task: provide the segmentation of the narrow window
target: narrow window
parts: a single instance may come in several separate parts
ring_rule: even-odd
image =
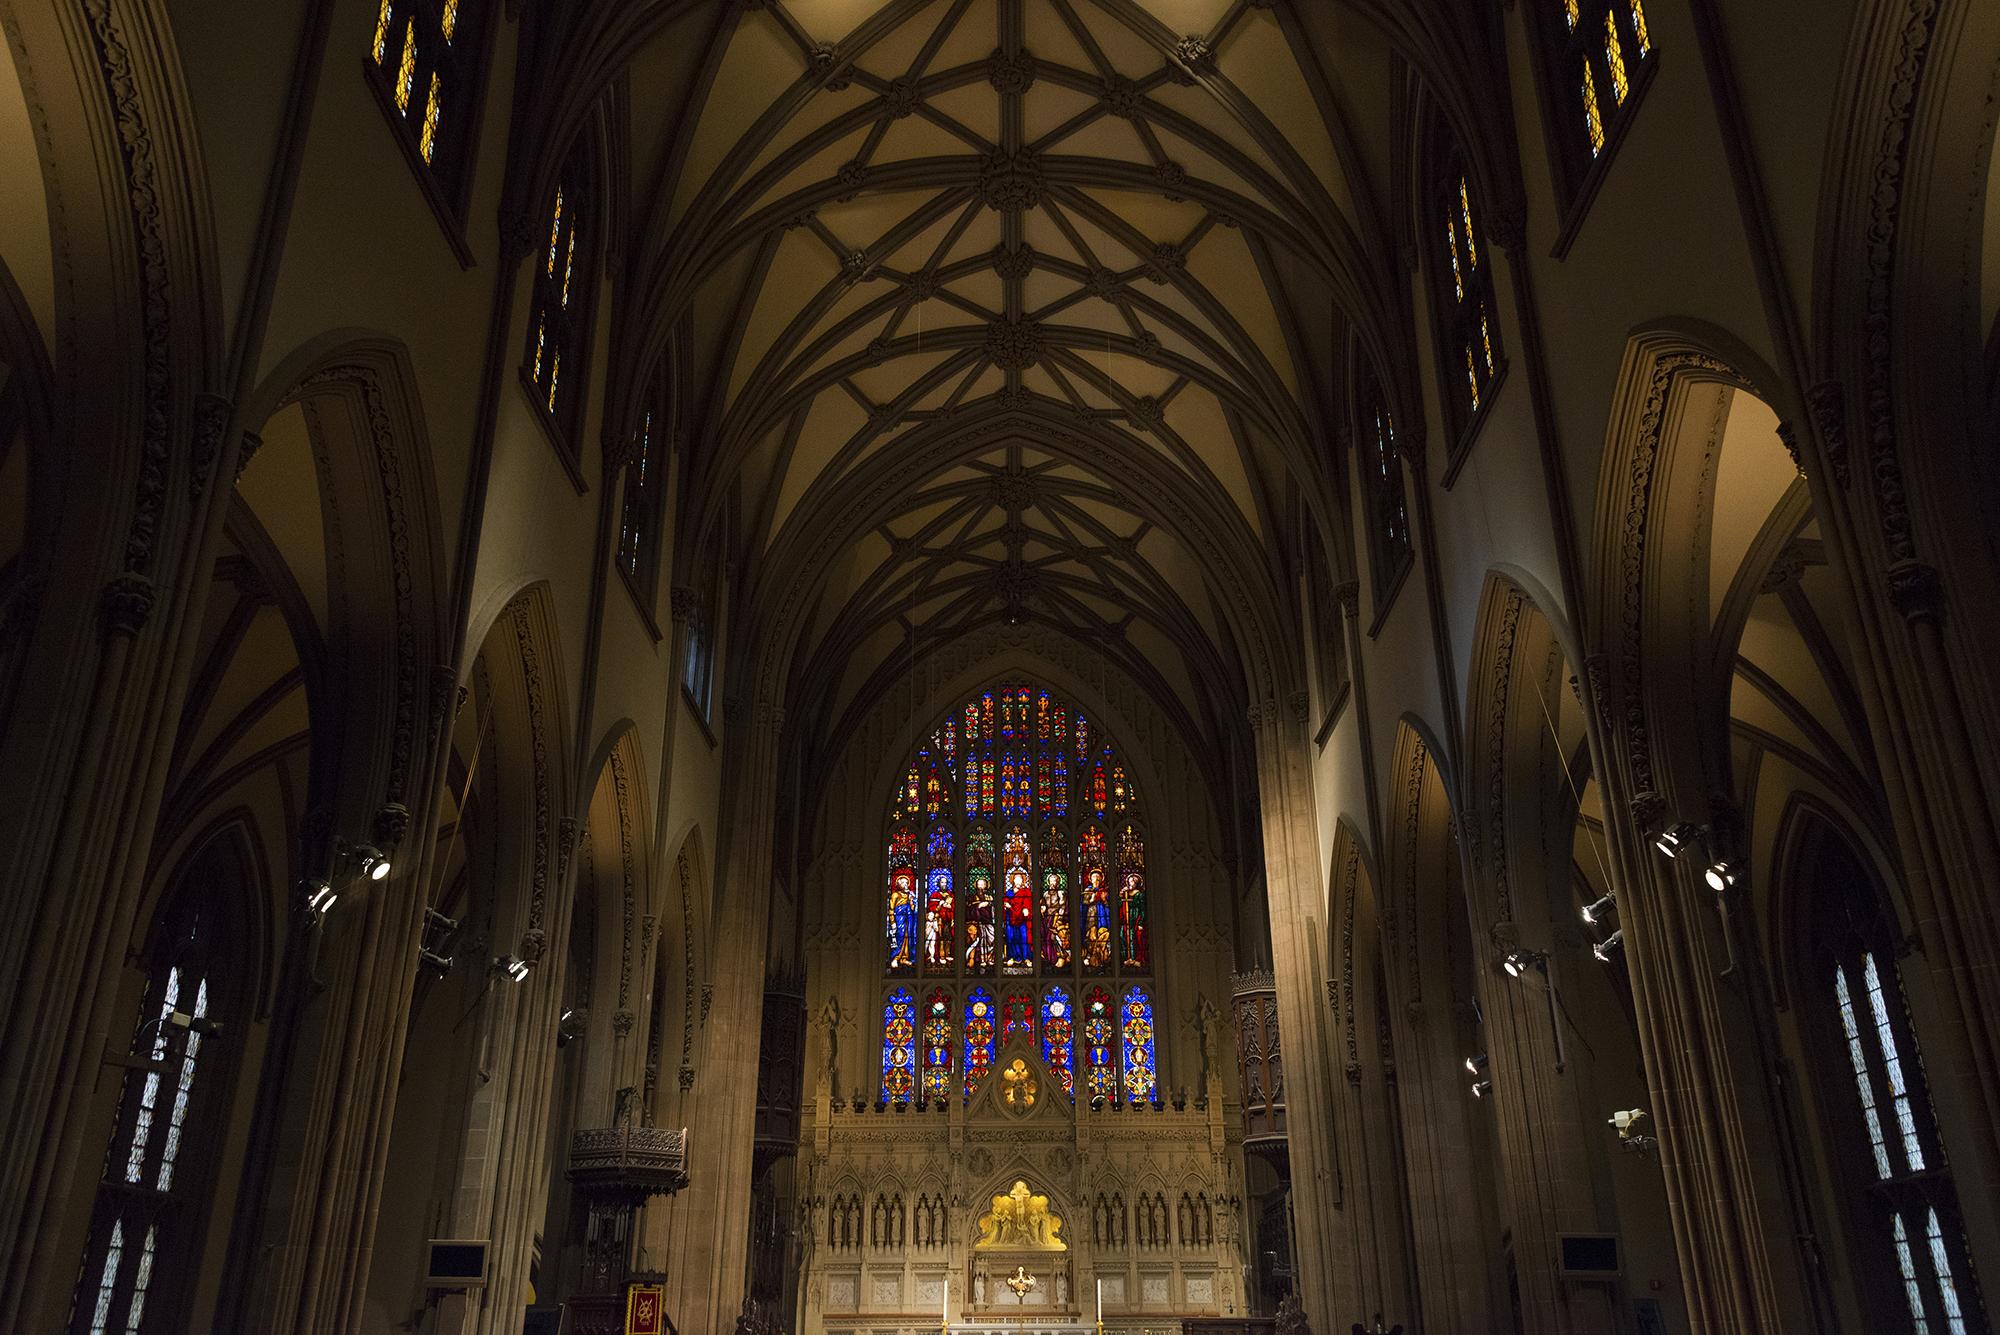
[[[1565,206],[1579,200],[1592,170],[1634,109],[1642,75],[1649,71],[1655,55],[1642,0],[1539,0],[1530,7],[1530,20],[1542,57],[1543,84],[1556,155],[1557,174]]]
[[[533,296],[530,307],[530,339],[523,365],[530,393],[572,467],[578,463],[584,400],[585,366],[592,325],[596,223],[593,206],[593,157],[589,137],[582,137],[565,164],[551,201],[545,238],[536,253]]]
[[[1403,467],[1398,454],[1395,422],[1374,369],[1363,362],[1359,375],[1356,428],[1360,449],[1360,470],[1378,608],[1411,559],[1411,541]]]
[[[412,156],[414,168],[432,202],[455,229],[463,226],[472,147],[469,131],[474,118],[473,97],[477,80],[476,36],[467,16],[480,8],[463,0],[378,0],[373,17],[368,70],[397,136]]]

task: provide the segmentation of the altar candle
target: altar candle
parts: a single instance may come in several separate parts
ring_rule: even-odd
[[[943,1293],[943,1304],[941,1318],[941,1329],[949,1326],[949,1280],[947,1275],[942,1285]]]
[[[1101,1325],[1102,1321],[1102,1281],[1100,1277],[1095,1280],[1096,1306],[1096,1322]]]

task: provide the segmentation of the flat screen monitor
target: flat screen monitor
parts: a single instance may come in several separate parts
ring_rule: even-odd
[[[484,1286],[487,1279],[488,1244],[485,1240],[447,1239],[432,1239],[428,1245],[426,1286],[430,1288],[460,1289]]]

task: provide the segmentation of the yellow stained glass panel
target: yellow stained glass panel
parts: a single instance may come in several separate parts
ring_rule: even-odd
[[[560,348],[556,348],[552,360],[548,388],[547,407],[551,413],[555,412],[560,372]]]
[[[1459,185],[1459,202],[1465,229],[1469,268],[1477,269],[1479,262],[1477,243],[1469,201],[1469,191],[1466,179],[1462,176]]]
[[[560,301],[565,310],[569,304],[575,252],[575,231],[572,227],[567,244]]]
[[[1629,92],[1629,83],[1622,48],[1622,40],[1616,23],[1615,14],[1607,11],[1605,18],[1605,47],[1607,62],[1612,78],[1615,104],[1621,107]]]
[[[1476,412],[1480,406],[1480,391],[1473,348],[1468,344],[1466,351],[1466,362],[1468,381],[1471,399],[1471,408]]]
[[[1642,0],[1630,0],[1638,48],[1641,58],[1649,56],[1652,49]]]
[[[1571,32],[1575,30],[1580,20],[1579,5],[1579,0],[1564,0],[1567,21]]]
[[[393,0],[380,0],[372,47],[373,58],[377,66],[381,64],[386,56],[388,36],[392,20]]]
[[[548,256],[546,263],[546,274],[550,277],[554,277],[556,260],[561,236],[564,205],[563,193],[559,187],[556,197],[553,214]]]
[[[426,163],[432,162],[441,115],[441,76],[437,71],[433,71],[430,79],[420,141],[420,153]]]
[[[1448,250],[1450,256],[1452,273],[1457,299],[1462,301],[1465,295],[1463,275],[1461,270],[1456,225],[1448,216],[1447,223]]]
[[[460,0],[445,0],[440,19],[441,34],[448,43],[454,39],[458,17]]]
[[[1480,314],[1481,335],[1487,372],[1489,377],[1495,373],[1495,362],[1488,318],[1486,312],[1482,306]]]
[[[1593,72],[1587,60],[1583,67],[1581,90],[1591,151],[1594,157],[1601,153],[1605,143],[1604,128]]]
[[[395,102],[400,112],[407,113],[414,85],[416,58],[416,46],[414,18],[406,22],[406,26],[395,87]]]

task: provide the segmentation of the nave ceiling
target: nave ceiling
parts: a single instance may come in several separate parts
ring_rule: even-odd
[[[746,593],[734,648],[764,657],[789,710],[834,736],[913,661],[983,624],[1043,622],[1106,653],[1194,733],[1227,732],[1250,700],[1297,681],[1281,553],[1301,506],[1325,523],[1339,506],[1328,460],[1338,339],[1392,326],[1372,314],[1397,307],[1364,176],[1333,91],[1294,18],[1258,0],[757,0],[723,5],[661,5],[619,88],[630,112],[632,305],[617,318],[619,366],[672,365],[683,462],[683,563],[723,548]]]

